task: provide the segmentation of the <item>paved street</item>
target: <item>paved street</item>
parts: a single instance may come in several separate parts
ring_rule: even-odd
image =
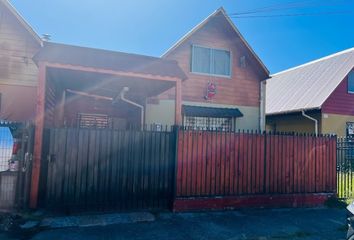
[[[69,240],[73,239],[78,240],[97,240],[110,239],[114,240],[127,239],[136,239],[141,240],[145,239],[154,240],[164,239],[178,240],[193,239],[197,240],[204,239],[223,239],[227,240],[250,239],[258,239],[262,240],[273,239],[327,239],[329,240],[344,239],[346,234],[345,215],[345,209],[326,209],[289,209],[267,210],[247,210],[220,212],[198,213],[187,213],[177,214],[165,213],[156,215],[156,220],[152,222],[134,223],[126,223],[101,227],[93,227],[62,229],[56,229],[43,231],[32,237],[33,240],[45,240],[49,239],[62,240]]]

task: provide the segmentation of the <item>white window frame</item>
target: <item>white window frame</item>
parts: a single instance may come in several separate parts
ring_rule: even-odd
[[[227,49],[216,48],[204,46],[192,44],[191,55],[191,62],[190,73],[207,76],[213,76],[225,78],[229,78],[229,80],[232,76],[232,54],[231,50]],[[229,75],[225,75],[209,73],[197,72],[193,70],[194,68],[194,63],[193,59],[194,53],[194,48],[196,47],[208,49],[211,51],[211,59],[213,55],[212,52],[212,50],[216,50],[225,51],[229,52],[230,56],[230,73]],[[210,69],[212,69],[212,61],[210,61]]]

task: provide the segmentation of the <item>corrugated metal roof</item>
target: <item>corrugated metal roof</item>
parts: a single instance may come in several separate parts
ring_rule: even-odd
[[[34,62],[44,61],[54,63],[66,64],[112,70],[138,73],[149,74],[161,76],[175,77],[183,80],[187,78],[185,74],[176,61],[167,59],[148,56],[120,52],[76,46],[49,42],[45,42],[43,47],[33,58]]]
[[[266,89],[266,114],[275,114],[299,111],[301,110],[320,109],[322,105],[325,101],[341,82],[345,77],[354,67],[354,48],[346,50],[299,66],[273,75],[267,80]]]

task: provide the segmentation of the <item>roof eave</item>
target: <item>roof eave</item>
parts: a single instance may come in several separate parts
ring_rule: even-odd
[[[251,53],[256,59],[260,64],[263,69],[268,76],[269,76],[270,72],[262,61],[251,47],[245,39],[232,21],[226,13],[226,12],[223,7],[221,7],[218,9],[193,28],[188,32],[173,45],[165,52],[163,53],[161,57],[165,57],[167,55],[179,46],[187,39],[198,30],[204,26],[210,19],[219,13],[222,13],[225,17],[233,29],[239,36],[242,42],[244,43]]]
[[[272,116],[279,115],[288,114],[295,113],[303,111],[320,110],[321,110],[321,107],[315,107],[311,108],[306,108],[298,109],[290,110],[275,112],[270,113],[266,113],[266,116]]]
[[[219,8],[207,17],[194,27],[188,32],[183,36],[161,55],[161,57],[165,57],[167,55],[179,46],[187,39],[199,29],[206,23],[210,20],[210,18],[214,16],[221,11],[222,8]]]
[[[224,9],[221,9],[224,15],[234,30],[240,37],[240,38],[242,41],[246,46],[252,54],[260,64],[265,72],[269,77],[270,73],[270,72],[263,62],[255,52],[253,49],[246,40],[237,28],[236,26],[231,19],[226,13]]]

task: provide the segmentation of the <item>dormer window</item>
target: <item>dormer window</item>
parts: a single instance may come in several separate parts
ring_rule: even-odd
[[[193,45],[192,48],[191,72],[195,73],[211,75],[218,76],[227,77],[231,77],[231,55],[230,51],[210,48]]]

